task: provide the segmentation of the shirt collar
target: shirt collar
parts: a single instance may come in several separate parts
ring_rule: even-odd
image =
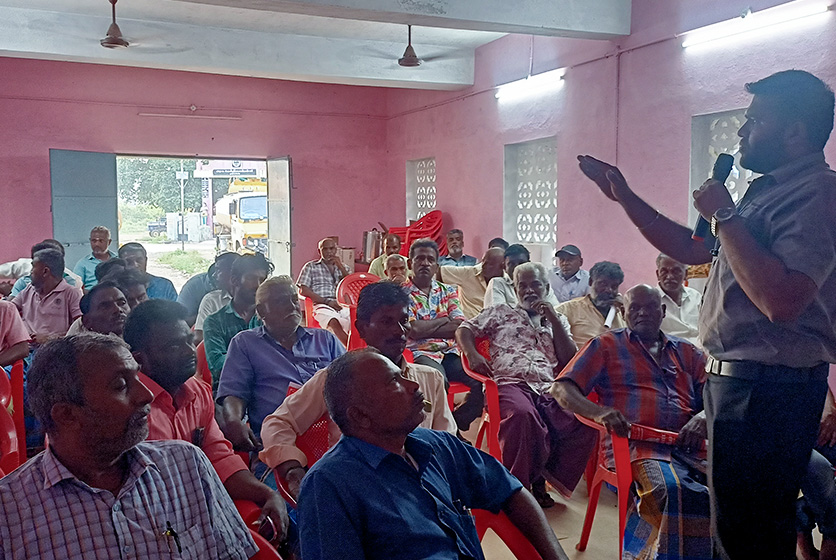
[[[823,151],[819,151],[799,158],[780,167],[765,175],[771,177],[777,183],[782,183],[799,174],[799,173],[808,169],[817,167],[828,168]]]
[[[160,385],[144,373],[139,372],[138,376],[140,380],[153,394],[153,399],[152,403],[157,403],[158,399],[162,403],[166,403],[170,406],[175,407],[178,409],[194,401],[196,397],[195,391],[189,386],[188,382],[184,383],[173,397]]]
[[[659,334],[664,348],[670,345],[676,345],[675,341],[660,329]],[[629,338],[632,342],[643,344],[643,343],[637,334],[632,331],[629,327],[625,327],[624,330],[627,334]]]
[[[48,446],[44,451],[42,463],[44,475],[44,491],[66,480],[76,481],[82,485],[95,490],[86,483],[77,478],[54,454]],[[160,470],[147,455],[139,447],[135,446],[125,452],[129,467],[129,475],[122,487],[120,493],[142,475],[150,467]]]
[[[300,325],[296,330],[297,342],[303,338],[307,338],[313,336],[311,329],[309,329]],[[278,343],[269,333],[266,328],[267,327],[263,325],[255,328],[256,334],[262,338],[266,338],[275,342]]]
[[[110,258],[116,258],[118,257],[117,253],[116,253],[111,250],[106,251],[108,252]],[[100,260],[93,255],[92,251],[88,257],[88,260]]]
[[[385,458],[392,456],[400,457],[399,456],[375,445],[354,437],[342,435],[342,439],[347,444],[354,448],[358,455],[374,469],[378,468]],[[415,460],[418,464],[421,471],[433,455],[433,450],[431,445],[421,440],[410,433],[407,437],[405,443],[405,449]]]

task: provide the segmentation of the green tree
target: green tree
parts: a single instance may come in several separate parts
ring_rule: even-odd
[[[182,160],[183,170],[189,172],[189,179],[184,182],[185,211],[199,211],[202,204],[202,179],[192,177],[196,166],[196,160],[192,158],[184,159],[144,157],[118,157],[117,162],[117,173],[120,190],[119,195],[121,200],[129,204],[151,205],[159,208],[166,212],[180,212],[180,183],[176,176]],[[212,179],[214,201],[228,191],[228,179]]]

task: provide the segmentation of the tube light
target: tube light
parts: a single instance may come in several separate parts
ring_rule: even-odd
[[[553,70],[544,72],[538,74],[530,75],[526,78],[498,86],[495,97],[502,100],[515,99],[540,94],[547,90],[559,88],[562,84],[566,69],[563,68]]]
[[[717,23],[683,33],[684,38],[682,46],[686,48],[729,37],[797,20],[811,16],[827,12],[830,7],[828,2],[810,2],[803,0],[796,0],[785,4],[755,12],[749,9],[736,18]]]

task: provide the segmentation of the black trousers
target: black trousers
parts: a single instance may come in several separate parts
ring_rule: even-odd
[[[460,356],[453,353],[445,354],[441,363],[425,356],[415,357],[415,363],[433,367],[444,375],[446,384],[451,381],[460,382],[469,387],[470,391],[466,396],[464,401],[453,413],[458,429],[463,432],[467,431],[474,420],[481,416],[485,401],[482,384],[466,374],[462,366]]]
[[[708,481],[711,495],[712,535],[721,558],[735,560],[794,560],[796,545],[795,502],[817,436],[827,388],[827,363],[810,372],[805,382],[782,382],[779,375],[765,381],[709,374],[704,393],[709,442]],[[793,372],[799,372],[786,367],[787,379],[792,379]]]

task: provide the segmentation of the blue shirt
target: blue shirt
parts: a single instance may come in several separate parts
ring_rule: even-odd
[[[209,292],[217,289],[213,279],[207,272],[202,272],[192,277],[183,285],[177,298],[177,301],[186,307],[190,315],[195,316],[197,315],[202,298]]]
[[[163,299],[171,301],[177,301],[177,292],[172,282],[165,278],[147,274],[150,278],[150,282],[146,290],[149,299]]]
[[[448,255],[440,256],[438,259],[438,266],[455,266],[459,267],[466,266],[474,266],[478,263],[476,257],[468,255],[463,254],[458,261],[454,259]]]
[[[79,260],[76,264],[73,270],[74,273],[81,277],[84,285],[84,289],[88,290],[96,285],[98,281],[95,276],[95,268],[103,261],[97,258],[91,253],[91,254]],[[114,252],[109,250],[108,253],[111,258],[116,258],[118,255]]]
[[[323,329],[309,329],[301,326],[297,330],[297,339],[290,352],[280,344],[262,327],[240,332],[230,342],[218,385],[217,402],[221,403],[226,396],[235,396],[246,402],[250,426],[255,434],[259,434],[264,418],[278,408],[286,396],[290,383],[303,384],[319,370],[325,368],[335,359],[345,353],[345,348],[331,332]]]
[[[300,522],[302,555],[305,560],[454,560],[484,558],[473,520],[467,508],[485,509],[497,513],[508,499],[522,487],[521,483],[491,456],[461,442],[449,433],[417,428],[406,439],[405,449],[418,465],[418,470],[400,456],[358,439],[345,436],[310,469],[303,480],[300,492]]]

